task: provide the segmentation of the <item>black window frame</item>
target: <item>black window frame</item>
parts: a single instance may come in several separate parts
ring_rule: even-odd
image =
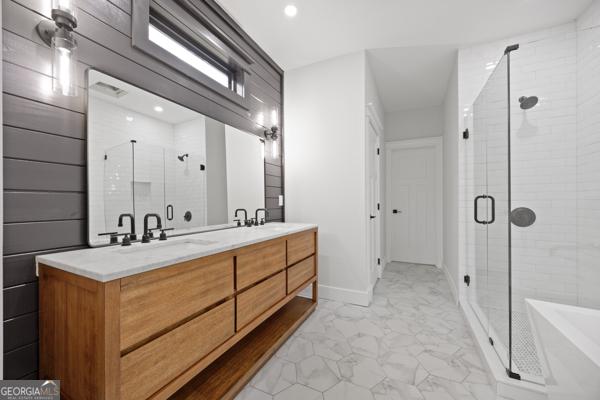
[[[250,65],[255,62],[250,55],[229,38],[196,7],[193,0],[132,0],[132,46],[159,60],[197,82],[247,110],[250,108],[245,89],[247,78],[250,73]],[[215,67],[227,74],[229,81],[229,87],[224,86],[199,70],[174,55],[149,39],[149,29],[151,24],[165,34]]]

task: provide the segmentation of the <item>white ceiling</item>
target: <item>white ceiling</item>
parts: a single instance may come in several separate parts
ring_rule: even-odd
[[[456,56],[456,48],[449,46],[427,46],[423,47],[391,48],[368,50],[367,54],[376,82],[381,100],[386,112],[424,108],[441,105],[443,101]]]
[[[431,45],[460,45],[483,42],[532,31],[575,19],[590,4],[592,0],[262,0],[258,1],[238,0],[219,0],[219,2],[282,68],[287,70],[339,55],[364,49],[392,47]],[[283,12],[285,5],[293,3],[299,8],[296,18],[287,18]]]
[[[94,90],[90,91],[90,95],[95,96],[124,108],[140,113],[152,118],[171,124],[177,124],[193,120],[203,116],[203,115],[137,87],[105,74],[95,71],[91,71],[89,77],[89,87],[93,86],[96,82],[103,82],[126,91],[126,94],[121,97],[117,98],[100,93]],[[159,113],[154,110],[155,105],[163,108],[163,111]]]
[[[587,8],[593,0],[262,0],[258,1],[238,0],[217,0],[227,11],[285,71],[344,54],[367,49],[401,48],[369,51],[385,107],[390,110],[417,108],[426,104],[430,106],[438,104],[445,91],[451,61],[449,49],[521,34],[571,21]],[[287,4],[295,4],[299,11],[295,18],[287,18],[282,11]],[[422,45],[435,47],[416,49]]]

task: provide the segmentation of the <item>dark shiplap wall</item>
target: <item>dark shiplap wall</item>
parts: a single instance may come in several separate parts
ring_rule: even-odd
[[[93,67],[235,127],[261,135],[264,129],[255,124],[257,114],[263,112],[267,119],[274,106],[282,112],[282,71],[210,0],[193,0],[228,35],[252,55],[255,61],[246,90],[251,103],[249,111],[178,73],[164,64],[131,47],[131,0],[78,0],[79,83],[81,88],[79,98],[68,98],[52,93],[50,49],[39,38],[35,29],[38,22],[49,17],[51,1],[47,0],[2,0],[3,13],[4,195],[4,379],[30,378],[37,375],[38,361],[38,300],[34,258],[38,254],[86,247],[87,223],[86,208],[85,97],[85,70]],[[278,196],[283,193],[282,163],[280,158],[265,160],[266,202],[272,220],[283,220],[283,210],[278,204]]]

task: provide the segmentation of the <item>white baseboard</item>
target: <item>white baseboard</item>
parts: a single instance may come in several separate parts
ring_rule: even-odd
[[[323,285],[318,285],[318,297],[324,299],[353,304],[368,307],[372,296],[373,290],[361,291]],[[309,286],[299,293],[298,296],[309,298],[312,298],[312,286]]]
[[[369,297],[369,290],[361,291],[343,288],[324,285],[319,284],[319,288],[318,292],[320,298],[358,305],[368,307],[370,302]]]
[[[450,287],[451,291],[455,304],[459,304],[458,290],[458,286],[455,281],[454,279],[449,272],[446,264],[442,262],[442,269],[444,272],[447,280]]]

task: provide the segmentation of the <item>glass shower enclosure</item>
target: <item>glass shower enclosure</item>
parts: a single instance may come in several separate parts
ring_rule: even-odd
[[[525,207],[515,207],[512,200],[511,141],[511,89],[511,56],[520,46],[514,45],[507,48],[473,105],[472,112],[472,136],[473,143],[472,162],[472,211],[470,226],[473,264],[469,273],[470,285],[467,291],[467,299],[479,322],[487,333],[489,340],[509,376],[516,379],[524,378],[536,382],[540,381],[541,372],[533,339],[524,310],[524,298],[516,299],[513,295],[513,262],[512,247],[514,223],[525,229],[535,222],[535,212]]]

